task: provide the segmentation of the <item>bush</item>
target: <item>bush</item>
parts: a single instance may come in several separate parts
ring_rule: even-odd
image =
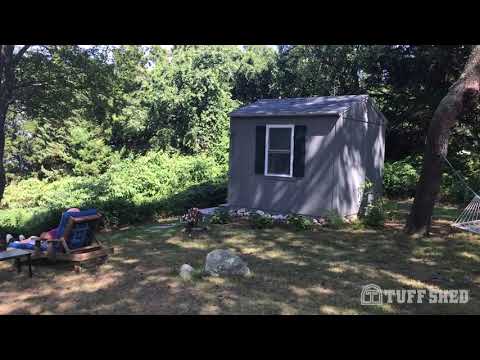
[[[312,229],[314,224],[312,219],[309,217],[297,214],[292,214],[287,216],[287,224],[291,226],[296,230],[299,231],[303,231],[310,230]]]
[[[366,209],[365,214],[362,220],[364,224],[368,226],[377,228],[379,227],[383,227],[386,219],[386,214],[382,200],[378,200],[368,205]]]
[[[184,156],[159,152],[150,152],[145,155],[116,162],[109,169],[105,174],[97,177],[66,177],[50,182],[44,180],[30,179],[12,183],[7,187],[0,212],[0,226],[5,227],[14,233],[37,234],[39,229],[43,231],[57,225],[61,212],[70,207],[88,208],[94,207],[103,213],[107,224],[112,225],[137,223],[161,215],[180,215],[192,207],[211,207],[227,201],[226,164],[218,164],[214,158],[202,155],[196,156]],[[45,222],[45,217],[55,219]]]
[[[272,227],[274,223],[273,218],[269,216],[265,216],[258,214],[254,214],[250,216],[249,220],[252,227],[256,229],[262,229]]]
[[[326,213],[325,218],[326,222],[326,226],[335,229],[339,229],[345,226],[347,224],[346,223],[343,217],[338,214],[335,210],[333,210]]]
[[[37,208],[33,209],[12,209],[0,211],[0,228],[2,233],[8,233],[18,235],[22,234],[26,236],[39,235],[40,233],[51,229],[58,225],[62,212],[61,210],[54,210]]]
[[[408,157],[400,161],[390,162],[386,162],[384,168],[383,183],[384,181],[384,190],[386,195],[392,197],[413,197],[415,194],[416,186],[419,178],[419,174],[421,167],[421,157]]]
[[[164,200],[160,208],[168,214],[175,215],[182,213],[192,206],[200,208],[212,207],[225,202],[227,195],[227,184],[224,182],[213,182],[211,183],[205,183],[193,186]]]
[[[458,154],[453,164],[457,171],[457,175],[456,177],[453,171],[449,167],[445,167],[445,171],[442,178],[441,195],[441,200],[449,202],[453,202],[463,204],[469,203],[472,200],[473,196],[472,192],[465,186],[464,182],[475,191],[480,191],[480,159],[467,153],[462,155]],[[458,176],[463,180],[459,180]]]
[[[213,224],[225,224],[231,222],[231,217],[227,209],[217,209],[214,213],[210,218],[210,223]]]
[[[392,197],[402,198],[414,196],[422,164],[422,156],[413,157],[409,156],[402,160],[393,162],[386,162],[384,169],[384,187],[385,195]],[[450,159],[459,176],[476,192],[480,188],[480,159],[467,152],[458,152],[451,155]],[[467,203],[472,199],[473,195],[465,186],[462,181],[457,178],[449,167],[445,164],[440,193],[440,199],[444,201],[463,204]]]

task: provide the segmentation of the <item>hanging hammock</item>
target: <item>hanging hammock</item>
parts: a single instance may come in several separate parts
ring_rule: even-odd
[[[455,222],[450,225],[459,229],[477,234],[480,234],[480,198],[477,194],[463,211],[459,217],[455,221]]]
[[[463,185],[474,195],[473,199],[471,201],[456,220],[450,225],[461,230],[462,230],[476,234],[480,234],[480,196],[468,186],[468,185],[458,173],[445,156],[442,156],[443,158]]]

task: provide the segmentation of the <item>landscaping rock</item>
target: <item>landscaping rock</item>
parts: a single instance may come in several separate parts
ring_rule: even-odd
[[[199,211],[202,215],[206,216],[210,216],[214,214],[216,210],[220,208],[218,207],[213,207],[209,208],[199,209]]]
[[[286,221],[287,217],[286,215],[276,214],[278,215],[273,215],[271,216],[273,220],[277,221],[278,222],[282,222]]]
[[[191,280],[193,271],[194,271],[193,267],[188,264],[183,264],[180,269],[180,275],[182,279],[187,281],[190,280]]]
[[[327,221],[323,218],[313,218],[313,221],[314,225],[318,226],[322,226],[326,225]]]
[[[236,210],[236,212],[237,216],[244,217],[251,215],[250,214],[250,213],[247,209],[243,208]]]
[[[349,215],[344,218],[345,222],[347,222],[349,224],[354,223],[358,220],[358,216],[356,215]]]
[[[215,250],[207,254],[206,258],[205,267],[205,272],[213,276],[232,275],[250,276],[250,271],[246,263],[238,256],[234,254],[229,250],[222,250],[218,249],[220,250]]]

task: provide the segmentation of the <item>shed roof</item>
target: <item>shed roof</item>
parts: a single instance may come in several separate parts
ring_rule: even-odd
[[[355,103],[368,101],[368,95],[346,95],[344,96],[333,96],[317,97],[295,98],[273,99],[261,99],[255,102],[239,108],[229,114],[232,117],[251,117],[286,116],[330,115],[338,115],[349,109]]]

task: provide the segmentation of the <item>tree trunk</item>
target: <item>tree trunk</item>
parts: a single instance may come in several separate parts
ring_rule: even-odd
[[[426,140],[423,164],[419,181],[417,185],[415,198],[407,221],[406,230],[409,234],[429,234],[431,219],[435,202],[439,193],[442,175],[443,156],[447,157],[448,144],[451,128],[456,125],[459,118],[470,106],[479,93],[480,87],[480,46],[476,45],[474,48],[460,77],[450,88],[447,94],[441,101],[434,114],[429,127]]]
[[[14,90],[16,85],[15,70],[21,59],[30,46],[31,45],[23,45],[18,52],[14,54],[15,45],[0,45],[0,202],[2,199],[6,184],[6,177],[4,165],[5,130],[5,124],[9,106],[14,100]]]
[[[6,183],[6,178],[4,166],[4,157],[5,135],[5,122],[9,104],[10,104],[13,86],[12,76],[15,74],[12,71],[14,46],[10,45],[0,45],[0,200],[2,199]]]
[[[8,104],[3,104],[0,100],[0,202],[2,200],[6,184],[6,177],[4,165],[4,157],[5,135],[5,124],[6,116],[8,108]]]

